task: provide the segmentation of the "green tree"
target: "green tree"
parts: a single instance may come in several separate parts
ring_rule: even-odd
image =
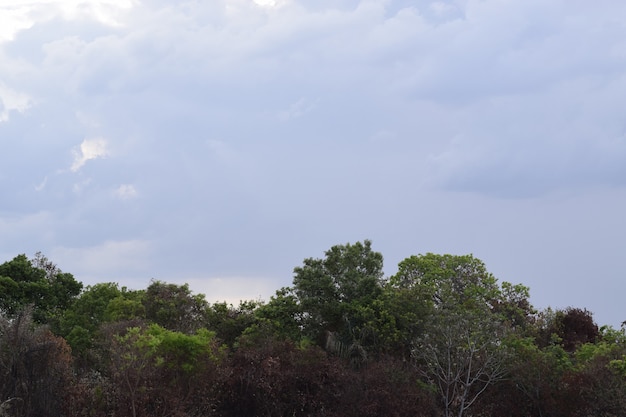
[[[325,252],[325,258],[321,259],[308,258],[304,260],[303,266],[294,268],[293,289],[302,313],[304,330],[307,335],[319,341],[323,340],[325,331],[338,334],[341,340],[350,343],[364,331],[367,320],[364,316],[369,314],[368,308],[382,292],[383,256],[378,252],[373,251],[369,240],[353,244],[337,245]]]
[[[506,378],[488,390],[479,400],[475,407],[488,415],[497,416],[505,415],[515,417],[574,416],[578,404],[574,405],[579,398],[576,394],[568,400],[568,396],[572,394],[564,384],[564,378],[573,368],[569,356],[558,343],[552,345],[542,349],[537,346],[533,337],[525,337],[518,332],[513,332],[504,342],[509,352]]]
[[[537,312],[531,304],[529,300],[530,296],[529,288],[521,284],[512,284],[508,282],[502,282],[501,287],[501,296],[493,304],[493,310],[497,313],[513,328],[525,335],[535,335],[535,324]]]
[[[398,267],[398,272],[389,280],[395,288],[410,288],[416,290],[416,295],[424,299],[434,307],[441,308],[460,306],[464,308],[481,308],[492,305],[501,295],[497,281],[493,275],[487,271],[485,264],[479,259],[470,255],[428,254],[412,256],[401,261]]]
[[[500,315],[494,313],[493,306],[502,296],[496,279],[487,270],[483,262],[471,255],[458,256],[429,254],[404,259],[399,265],[399,272],[389,280],[397,288],[411,289],[419,299],[417,303],[426,308],[423,331],[415,340],[412,354],[419,369],[427,380],[436,387],[442,401],[445,416],[463,416],[486,390],[506,375],[507,351],[503,342],[508,331]]]
[[[65,312],[60,322],[60,334],[66,338],[76,356],[84,356],[94,345],[94,339],[103,323],[126,319],[143,318],[145,315],[141,301],[144,292],[129,290],[125,287],[120,288],[118,283],[109,282],[100,283],[87,287]]]
[[[237,307],[225,302],[214,303],[206,309],[206,316],[207,328],[216,332],[217,338],[223,343],[232,348],[236,346],[239,338],[243,333],[247,329],[259,321],[255,315],[255,313],[260,304],[256,301],[241,301]]]
[[[522,302],[525,287],[503,283],[503,288],[510,288],[506,293],[500,290],[494,277],[487,270],[483,262],[471,255],[458,256],[427,253],[428,254],[410,256],[399,263],[398,272],[385,283],[383,294],[373,305],[376,310],[376,318],[372,325],[376,330],[383,350],[406,357],[410,354],[415,338],[422,334],[427,323],[435,312],[447,307],[493,309],[496,304],[503,314],[522,316],[526,313],[519,310],[523,307]]]
[[[276,336],[298,342],[302,338],[301,325],[303,319],[301,311],[298,305],[298,301],[292,289],[283,287],[274,294],[268,303],[260,305],[254,312],[255,317],[258,322],[253,325],[263,328],[267,332],[269,328]]]
[[[206,325],[206,312],[208,305],[203,294],[193,294],[188,284],[178,285],[157,280],[153,280],[145,292],[143,300],[147,319],[170,330],[192,333]]]
[[[82,288],[82,283],[76,281],[71,274],[62,272],[58,267],[38,252],[35,258],[31,260],[23,254],[17,256],[11,260],[0,265],[0,312],[10,316],[20,313],[26,306],[33,305],[33,318],[35,322],[57,325],[56,320],[80,292]]]

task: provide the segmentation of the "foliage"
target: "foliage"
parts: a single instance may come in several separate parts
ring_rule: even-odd
[[[514,284],[507,282],[502,282],[500,293],[500,297],[493,301],[492,304],[494,313],[501,315],[502,319],[512,328],[516,330],[523,335],[527,335],[533,332],[533,325],[535,324],[537,312],[530,303],[530,292],[529,288],[521,284]]]
[[[480,260],[470,255],[413,255],[399,263],[397,273],[383,280],[381,253],[374,252],[369,241],[333,246],[322,259],[307,258],[294,272],[293,286],[279,289],[268,302],[242,300],[239,304],[207,303],[203,294],[193,294],[188,286],[152,281],[145,290],[130,290],[115,283],[100,283],[85,288],[39,252],[32,260],[20,255],[0,266],[0,415],[81,417],[204,416],[310,416],[345,417],[394,416],[567,417],[622,417],[626,408],[626,328],[598,327],[589,311],[579,308],[536,311],[530,303],[529,289],[521,284],[499,283]]]
[[[372,251],[370,240],[353,244],[337,245],[326,251],[324,259],[306,258],[303,265],[294,269],[293,289],[302,313],[303,333],[322,344],[325,339],[326,332],[338,333],[346,343],[351,343],[362,334],[367,320],[368,306],[372,304],[382,292],[383,262],[382,254]]]
[[[160,325],[170,330],[179,331],[186,333],[192,333],[204,326],[205,319],[205,313],[208,306],[203,294],[192,294],[188,284],[179,285],[153,280],[148,287],[145,293],[143,300],[147,319],[152,322]]]
[[[204,413],[213,408],[211,397],[205,397],[212,388],[217,368],[222,356],[217,346],[214,333],[201,329],[196,334],[190,335],[165,329],[157,324],[153,324],[147,327],[124,327],[115,326],[110,329],[110,336],[107,348],[109,360],[110,378],[119,389],[115,393],[118,406],[117,415],[130,415],[134,417],[143,415],[156,416],[167,416],[173,410],[198,413]]]
[[[503,326],[492,317],[480,315],[472,311],[458,311],[446,309],[433,316],[423,334],[416,341],[413,353],[417,361],[417,365],[429,382],[436,386],[442,400],[445,416],[462,416],[489,387],[505,377],[508,352],[503,344]]]
[[[303,320],[303,316],[296,296],[291,288],[284,287],[276,291],[275,295],[271,297],[268,303],[260,305],[254,312],[256,319],[263,324],[264,329],[271,328],[273,333],[281,337],[296,341],[300,340],[301,336],[301,327]]]
[[[539,340],[540,345],[545,346],[550,344],[555,337],[559,339],[561,344],[567,352],[573,353],[578,346],[587,343],[595,343],[598,339],[600,335],[599,329],[592,316],[591,312],[585,309],[570,307],[566,308],[568,309],[553,311],[549,309],[543,312],[542,321],[540,325]]]
[[[62,272],[59,268],[38,252],[34,260],[30,260],[23,254],[17,256],[11,260],[0,265],[0,313],[10,316],[14,316],[30,305],[33,306],[32,315],[34,320],[38,323],[56,324],[56,318],[67,308],[82,289],[82,284],[75,280],[71,274]]]
[[[206,309],[206,321],[207,327],[215,332],[218,339],[227,346],[232,348],[236,346],[239,338],[245,330],[254,325],[257,321],[255,313],[260,303],[253,301],[243,301],[236,307],[225,302],[217,303],[213,304]]]
[[[96,284],[86,288],[65,312],[60,322],[60,334],[66,338],[73,350],[74,354],[84,358],[94,345],[94,340],[97,336],[101,325],[105,323],[120,320],[129,320],[135,318],[141,318],[145,316],[141,301],[143,291],[131,291],[124,287],[120,288],[117,283],[108,282]]]
[[[492,305],[500,296],[500,291],[495,278],[487,270],[483,262],[471,255],[456,256],[452,255],[439,255],[431,253],[409,257],[399,263],[398,271],[390,280],[390,285],[397,288],[408,288],[415,289],[418,296],[436,308],[455,308],[459,306],[469,309],[482,308]]]
[[[326,353],[319,346],[300,347],[291,341],[272,338],[256,344],[245,344],[236,351],[231,360],[231,377],[218,411],[222,416],[295,416],[376,417],[381,415],[414,417],[435,415],[436,407],[430,393],[424,391],[416,384],[416,374],[404,363],[390,358],[358,370],[345,366],[343,361]]]
[[[424,326],[421,333],[415,337],[412,353],[418,369],[428,381],[436,387],[442,402],[443,412],[446,417],[453,415],[462,417],[488,388],[505,377],[508,353],[504,341],[509,328],[493,306],[504,304],[502,294],[495,278],[487,270],[483,262],[471,255],[458,256],[429,254],[412,256],[400,262],[398,273],[391,278],[389,285],[398,291],[413,295]]]

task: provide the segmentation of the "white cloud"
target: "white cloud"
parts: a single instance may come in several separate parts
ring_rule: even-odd
[[[138,194],[135,188],[132,184],[121,184],[114,192],[115,196],[120,199],[125,200],[136,198]]]
[[[6,122],[9,118],[10,111],[24,112],[31,104],[31,98],[27,95],[14,90],[0,81],[0,122]]]
[[[100,158],[103,158],[109,155],[107,140],[100,138],[96,138],[94,139],[84,139],[79,148],[73,151],[74,156],[74,160],[70,169],[73,172],[77,172],[87,161]]]
[[[37,1],[29,0],[0,0],[0,41],[11,41],[19,31],[28,29],[37,23],[53,20],[56,16],[68,20],[93,20],[109,26],[121,26],[124,14],[137,5],[137,0],[41,0]]]
[[[10,8],[2,2],[0,2],[0,43],[13,40],[16,33],[21,30],[30,28],[35,23],[27,15],[31,8],[25,7],[15,7],[16,5]]]

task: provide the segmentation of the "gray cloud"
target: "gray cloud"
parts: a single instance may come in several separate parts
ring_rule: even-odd
[[[0,31],[0,140],[6,157],[0,169],[0,189],[5,197],[0,212],[1,254],[45,252],[67,270],[88,281],[124,280],[123,284],[143,288],[151,277],[194,282],[204,292],[231,299],[235,288],[249,287],[263,293],[291,283],[291,269],[308,256],[320,256],[333,244],[370,238],[386,258],[388,274],[402,258],[420,252],[476,253],[504,279],[524,282],[538,289],[540,303],[577,303],[600,309],[604,319],[618,321],[598,301],[601,293],[566,286],[568,280],[584,283],[591,265],[599,264],[603,251],[614,256],[623,224],[626,147],[624,136],[624,28],[616,18],[624,14],[623,5],[524,1],[316,1],[276,0],[274,8],[246,0],[218,0],[206,2],[97,2],[86,8],[70,2],[31,2],[15,19],[15,32]],[[613,286],[620,263],[603,260],[601,283]],[[578,261],[559,269],[571,257]]]

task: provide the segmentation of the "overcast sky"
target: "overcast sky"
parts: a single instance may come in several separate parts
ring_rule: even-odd
[[[320,257],[333,245],[370,239],[385,258],[385,274],[394,274],[401,259],[423,253],[475,254],[499,280],[529,285],[533,304],[539,308],[588,307],[598,323],[618,326],[626,317],[626,32],[626,2],[615,0],[584,1],[578,0],[164,0],[0,0],[0,262],[41,251],[84,284],[113,281],[132,288],[146,288],[152,278],[189,285],[212,301],[268,298],[280,287],[292,284],[293,269],[308,257]]]

